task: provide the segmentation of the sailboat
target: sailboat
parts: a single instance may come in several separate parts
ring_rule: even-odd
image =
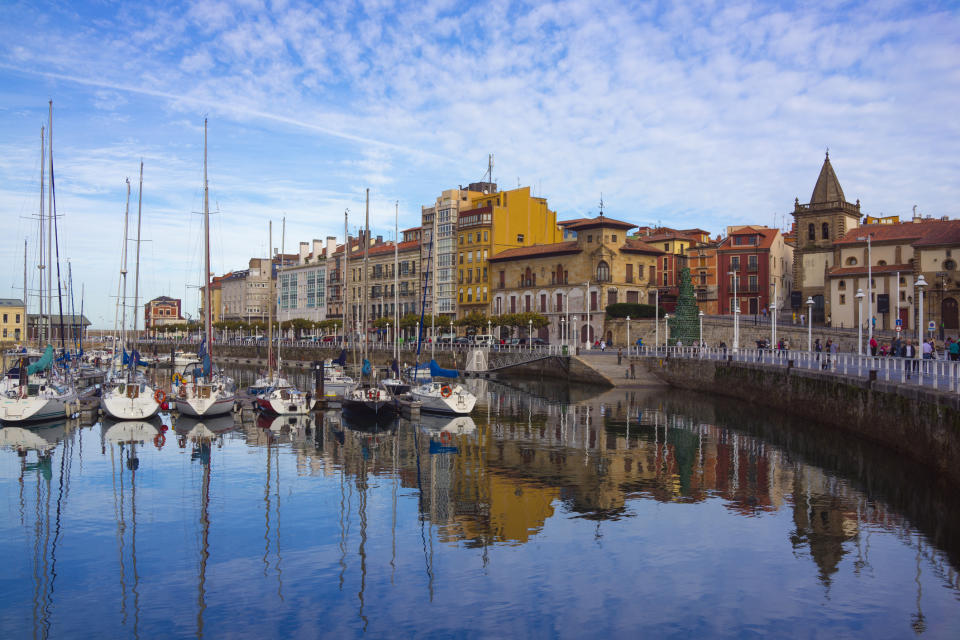
[[[400,241],[398,227],[398,201],[395,205],[395,231],[394,242],[395,246],[394,259],[394,283],[393,288],[394,294],[393,343],[393,348],[392,352],[393,358],[391,369],[393,373],[391,377],[381,380],[381,386],[394,396],[399,396],[410,391],[411,385],[403,380],[400,376],[399,367],[399,343],[396,338],[399,333],[399,310],[398,293],[399,285],[398,281],[399,271],[399,247]]]
[[[281,359],[278,339],[277,346],[276,365],[270,385],[256,400],[256,406],[263,411],[271,414],[282,415],[297,415],[309,413],[313,409],[314,400],[307,394],[302,392],[281,376]],[[269,318],[268,323],[268,365],[273,367],[273,314],[274,304],[272,268],[272,257],[271,259],[271,274],[270,285],[271,289]],[[280,264],[283,265],[283,252],[285,241],[285,219],[282,235]],[[270,241],[272,254],[272,225],[271,223]]]
[[[370,378],[373,374],[373,369],[367,357],[367,296],[368,288],[367,283],[369,244],[369,187],[366,191],[366,215],[364,241],[364,259],[362,271],[362,287],[363,295],[360,313],[362,319],[361,326],[363,338],[363,356],[361,372],[361,383],[347,393],[342,400],[342,409],[344,413],[360,419],[372,418],[378,420],[382,418],[395,416],[399,407],[395,399],[386,389],[370,383]],[[365,385],[362,381],[364,376],[368,377]],[[349,253],[349,245],[345,249]]]
[[[119,420],[144,420],[155,416],[159,411],[166,394],[160,389],[156,389],[137,373],[139,354],[135,348],[127,355],[126,308],[126,285],[128,230],[130,183],[127,178],[127,202],[124,219],[124,238],[121,262],[122,266],[119,287],[123,291],[118,303],[122,309],[120,329],[123,358],[118,369],[116,352],[113,357],[108,375],[109,381],[102,391],[100,405],[103,412],[109,417]],[[139,263],[139,230],[138,233],[137,270],[137,282],[134,289],[138,288]],[[143,164],[141,161],[140,172],[141,193],[142,187]],[[140,226],[140,212],[138,208],[138,231]],[[136,318],[136,307],[133,314]]]
[[[440,368],[433,356],[436,342],[435,337],[431,342],[431,359],[429,365],[431,380],[410,389],[410,396],[421,403],[421,411],[446,414],[465,415],[472,411],[476,403],[476,396],[460,384],[443,382],[437,382],[436,377],[457,379],[459,375],[458,371]],[[424,291],[421,312],[420,332],[418,331],[417,355],[419,359],[423,330],[426,295]],[[434,279],[432,289],[431,325],[433,325],[434,312],[436,308],[436,269],[431,269]],[[430,256],[434,254],[437,230],[437,215],[434,211]],[[418,380],[420,369],[419,364],[414,371],[414,380]],[[428,272],[424,269],[425,279]]]
[[[182,381],[177,386],[174,401],[178,411],[183,415],[198,417],[206,417],[222,415],[230,412],[236,404],[235,384],[232,380],[218,371],[213,371],[212,362],[212,316],[210,282],[209,190],[207,176],[207,119],[204,123],[204,275],[203,285],[204,305],[204,337],[198,350],[199,367],[188,368],[178,381]]]
[[[70,405],[76,402],[77,398],[72,382],[67,372],[57,373],[52,344],[48,343],[43,356],[29,365],[27,357],[21,357],[16,382],[9,377],[5,380],[0,398],[0,421],[14,424],[41,421],[64,417],[68,413]],[[49,107],[49,160],[50,178],[48,184],[44,185],[44,134],[41,128],[41,192],[39,217],[41,241],[43,236],[44,212],[44,186],[48,186],[49,196],[47,207],[47,262],[53,257],[53,241],[51,231],[55,214],[52,143],[52,100]],[[52,317],[52,267],[46,264],[47,276],[48,314]],[[42,340],[41,332],[44,325],[42,279],[41,274],[41,288],[39,298],[40,311],[38,329],[38,345]],[[40,261],[43,269],[43,243],[41,242]],[[23,302],[27,303],[27,293],[25,289]],[[52,322],[48,321],[46,327],[52,327]],[[52,339],[52,331],[48,336]]]

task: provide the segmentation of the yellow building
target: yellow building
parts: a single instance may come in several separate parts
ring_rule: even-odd
[[[14,343],[26,340],[26,326],[27,316],[23,301],[19,299],[12,299],[0,298],[0,343]]]
[[[493,280],[489,264],[490,258],[506,250],[531,246],[557,243],[563,241],[563,231],[557,226],[556,213],[548,208],[546,198],[532,197],[528,186],[507,191],[496,191],[492,193],[470,192],[470,207],[461,207],[458,220],[457,247],[457,302],[458,318],[472,312],[489,313]]]

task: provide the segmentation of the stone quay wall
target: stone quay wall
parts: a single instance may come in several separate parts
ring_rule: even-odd
[[[927,466],[953,485],[960,485],[960,398],[957,394],[885,382],[846,378],[830,372],[790,369],[755,363],[698,360],[679,358],[638,357],[649,372],[675,387],[710,392],[778,409],[852,433],[906,455]]]
[[[588,365],[584,364],[580,359],[569,356],[552,356],[550,357],[514,366],[495,372],[495,377],[541,378],[572,383],[586,384],[601,387],[611,387],[610,381]]]

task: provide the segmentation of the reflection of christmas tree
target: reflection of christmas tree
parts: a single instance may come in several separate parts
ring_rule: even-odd
[[[689,268],[684,267],[680,272],[679,295],[675,313],[669,320],[669,328],[670,344],[675,344],[679,339],[685,347],[692,345],[694,341],[699,339],[699,310],[696,301]]]

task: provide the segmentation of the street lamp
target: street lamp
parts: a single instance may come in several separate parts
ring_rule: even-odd
[[[668,321],[670,317],[668,312],[664,314],[665,336],[665,347],[669,347],[669,328]]]
[[[861,241],[866,240],[868,248],[868,256],[867,260],[868,272],[867,290],[868,320],[868,343],[873,339],[873,311],[872,300],[873,296],[872,283],[872,260],[871,241],[872,233],[869,233],[865,236],[858,236],[856,240]]]
[[[528,346],[531,351],[533,348],[532,333],[532,319],[528,321]]]
[[[453,347],[453,337],[454,339],[453,330],[453,323],[452,319],[449,323],[450,331],[450,340],[451,350]]]
[[[776,320],[776,313],[778,306],[775,299],[769,306],[771,315],[771,342],[770,344],[771,354],[773,354],[777,344],[776,329],[777,329]]]
[[[659,290],[658,287],[655,291],[655,349],[659,347]]]
[[[808,352],[812,351],[812,309],[815,303],[811,295],[806,302],[808,309],[807,317],[808,333]]]
[[[733,343],[732,347],[735,354],[738,350],[739,346],[739,316],[740,308],[737,292],[737,288],[738,280],[736,271],[729,271],[728,274],[732,276],[733,284],[733,304],[734,324]]]
[[[579,335],[578,318],[575,314],[572,319],[575,340],[574,341],[574,347],[578,349],[579,347]],[[568,333],[570,329],[568,325]]]
[[[491,331],[491,322],[488,318],[487,327],[488,329],[487,334],[488,336],[492,336]]]
[[[918,292],[919,302],[918,309],[918,321],[917,325],[918,343],[917,348],[921,350],[922,354],[923,336],[923,287],[927,286],[927,283],[924,278],[923,274],[920,274],[914,285]]]
[[[629,314],[626,318],[627,322],[626,335],[626,340],[628,349],[626,350],[629,356],[631,343],[630,336],[630,318]]]
[[[388,341],[393,338],[391,331],[391,324],[389,321],[387,324],[387,335]]]
[[[560,334],[560,341],[562,345],[566,346],[567,344],[565,329],[565,320],[562,316],[559,318]]]
[[[862,289],[858,289],[855,296],[858,301],[858,351],[858,355],[863,355],[862,334],[863,325],[862,321],[863,315],[862,317],[863,306],[862,304],[864,296]]]
[[[698,314],[699,320],[699,344],[700,348],[704,348],[703,337],[703,321],[704,313],[701,309]]]

